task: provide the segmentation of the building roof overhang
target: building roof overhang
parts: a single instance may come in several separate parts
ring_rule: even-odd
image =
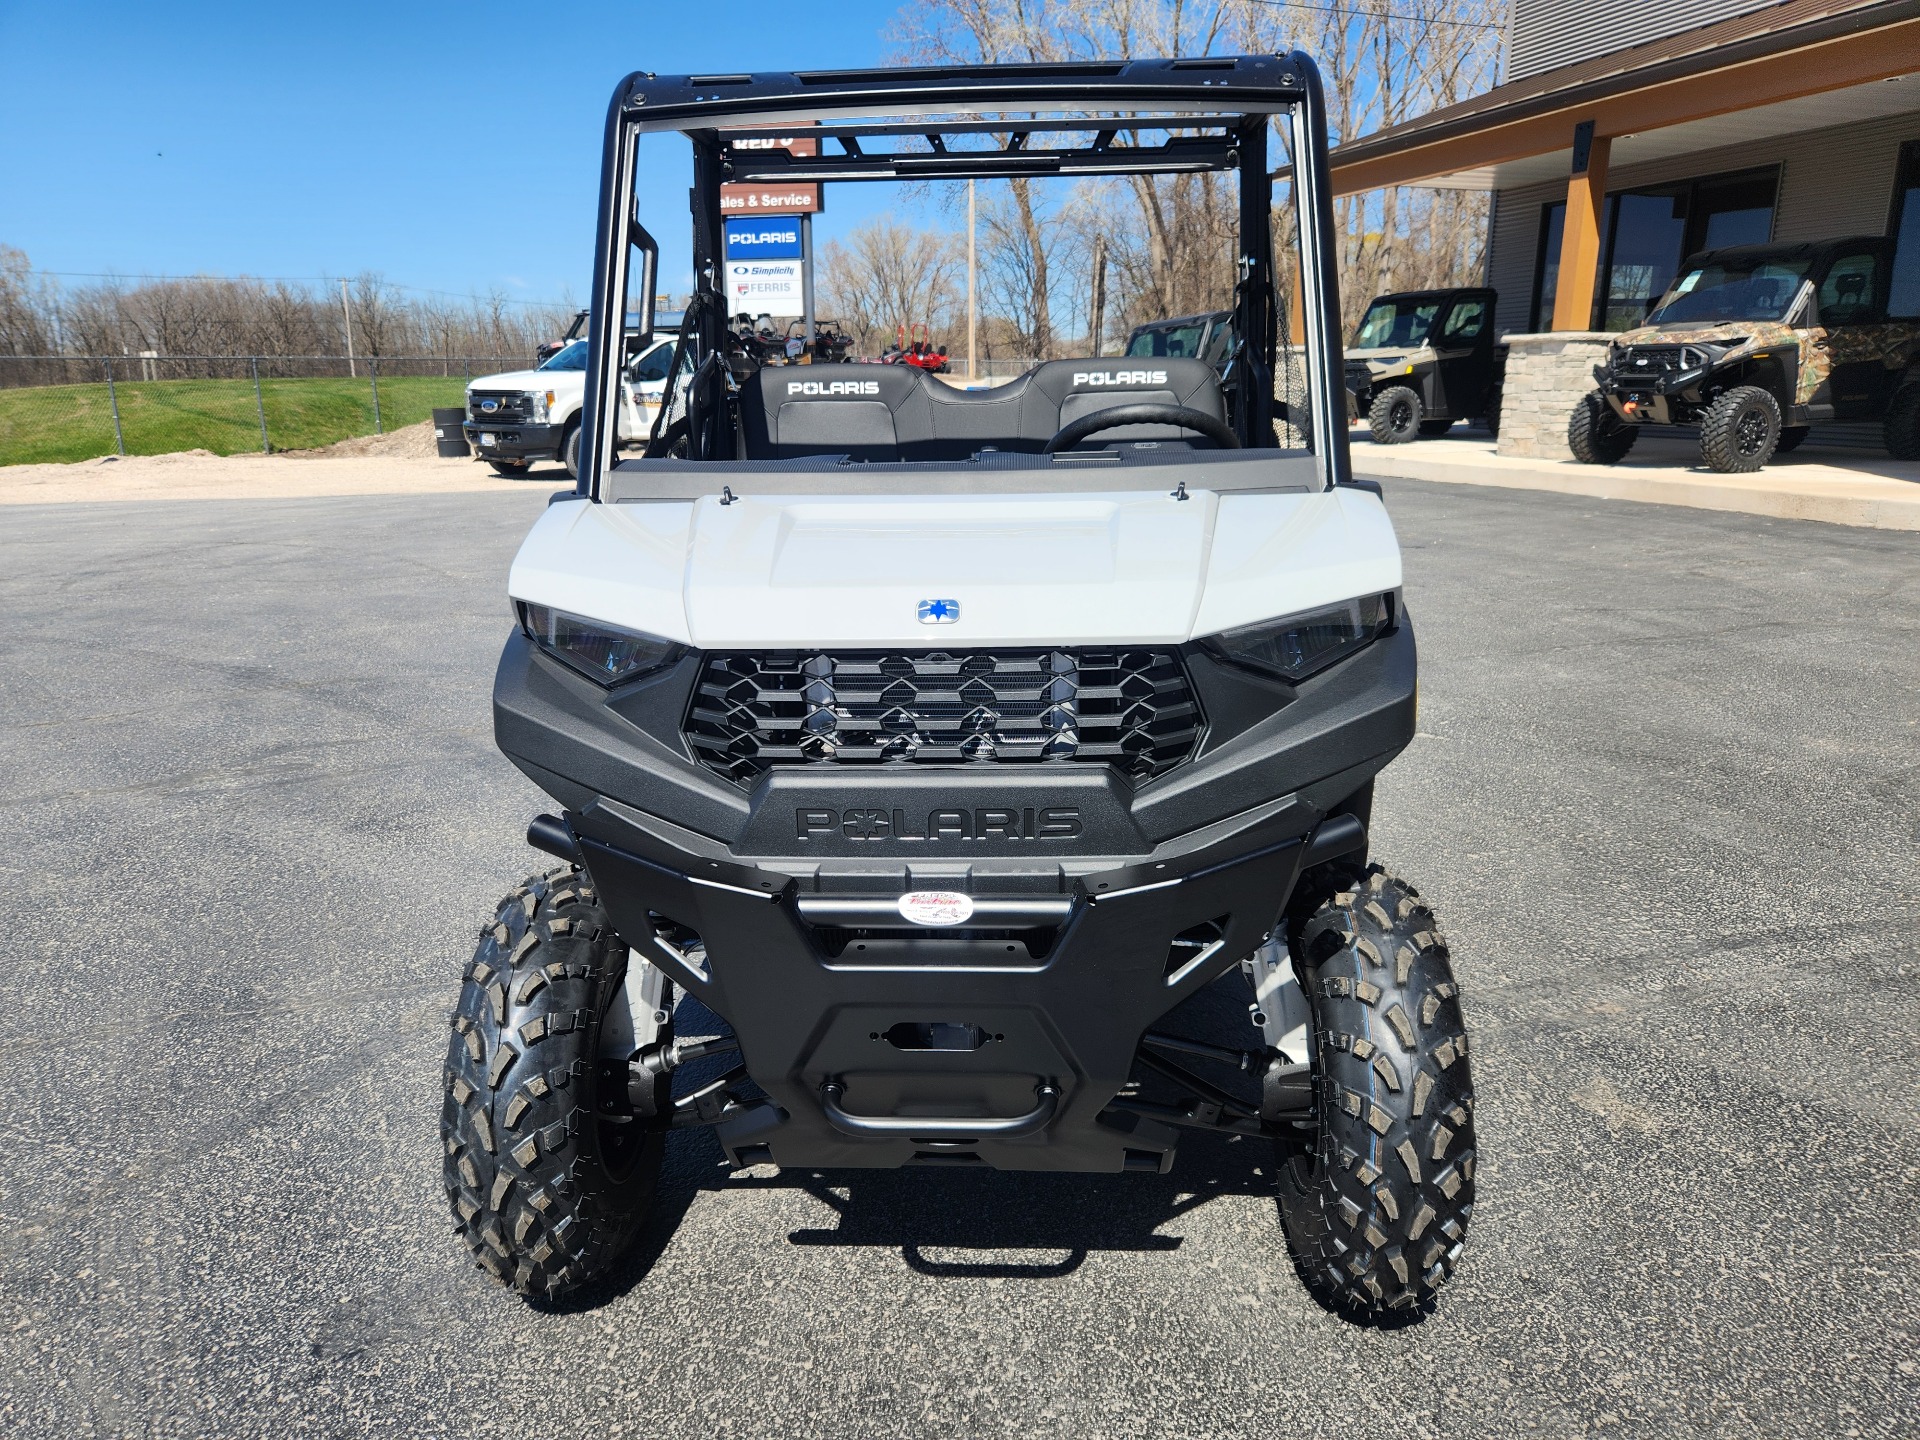
[[[1482,95],[1342,145],[1331,155],[1334,189],[1343,194],[1396,185],[1490,188],[1503,180],[1537,177],[1499,175],[1501,168],[1570,150],[1575,125],[1591,119],[1600,138],[1634,137],[1920,72],[1920,0],[1786,0],[1763,9],[1502,85]],[[1920,93],[1899,108],[1920,108]]]

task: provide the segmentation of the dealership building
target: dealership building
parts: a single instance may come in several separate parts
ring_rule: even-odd
[[[1660,0],[1511,0],[1506,82],[1485,94],[1343,145],[1332,155],[1334,189],[1343,195],[1392,186],[1472,189],[1491,194],[1488,282],[1498,290],[1497,323],[1512,345],[1501,450],[1521,454],[1565,454],[1565,419],[1611,334],[1642,324],[1687,255],[1721,245],[1887,235],[1896,241],[1890,316],[1920,318],[1920,0]]]

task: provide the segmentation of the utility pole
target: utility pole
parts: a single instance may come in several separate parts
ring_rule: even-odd
[[[804,353],[810,364],[815,354],[816,326],[813,247],[810,213],[802,213],[799,219],[802,254],[802,277]]]
[[[1090,304],[1090,342],[1092,355],[1096,358],[1101,357],[1106,299],[1106,237],[1103,232],[1095,235],[1093,251]]]
[[[347,281],[343,278],[340,283],[345,324],[345,332],[350,371],[350,378],[356,377],[354,358],[351,315]]]
[[[976,384],[978,378],[976,345],[977,331],[976,287],[976,224],[975,181],[969,178],[967,185],[968,232],[967,239],[967,286],[968,376],[969,384]]]

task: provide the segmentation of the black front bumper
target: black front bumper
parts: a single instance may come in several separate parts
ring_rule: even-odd
[[[721,1122],[716,1133],[734,1165],[884,1168],[931,1163],[1058,1171],[1166,1170],[1179,1137],[1173,1126],[1109,1106],[1127,1082],[1142,1035],[1154,1020],[1251,954],[1270,933],[1296,880],[1309,814],[1298,802],[1285,802],[1178,857],[1079,875],[1051,911],[1028,896],[1003,897],[975,931],[935,932],[884,921],[885,902],[814,895],[788,874],[691,856],[608,808],[568,819],[615,929],[637,950],[733,1026],[750,1074],[767,1096]],[[705,940],[704,958],[672,941],[689,928]],[[1199,929],[1207,938],[1195,948],[1175,948],[1175,937]]]
[[[1233,673],[1194,650],[1185,656],[1208,726],[1196,757],[1139,783],[1098,764],[791,765],[773,769],[744,790],[696,761],[681,731],[700,658],[609,692],[540,653],[516,631],[503,655],[495,689],[496,735],[503,751],[562,806],[617,933],[735,1028],[749,1075],[768,1099],[725,1118],[716,1132],[735,1163],[871,1167],[942,1163],[1039,1170],[1116,1171],[1170,1166],[1178,1131],[1154,1117],[1111,1108],[1150,1024],[1257,949],[1291,896],[1307,837],[1412,739],[1415,643],[1404,616],[1396,631],[1295,689]],[[905,891],[964,891],[977,907],[969,925],[944,932],[907,925],[893,908]],[[701,961],[673,939],[689,930],[705,943]]]
[[[482,458],[520,459],[527,458],[550,458],[556,456],[564,426],[514,422],[504,423],[480,422],[468,420],[462,428],[475,453]]]

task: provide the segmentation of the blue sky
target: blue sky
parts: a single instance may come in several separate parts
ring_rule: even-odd
[[[544,300],[587,294],[601,127],[615,81],[637,68],[664,72],[878,65],[899,0],[834,0],[828,4],[580,0],[541,5],[388,0],[388,4],[0,3],[0,134],[9,172],[0,188],[0,243],[24,250],[40,271],[319,277],[377,270],[399,284],[464,294],[498,288],[511,297]],[[664,242],[663,280],[679,289],[685,268],[685,142],[657,138],[643,164],[643,210]],[[815,233],[827,238],[900,200],[890,187],[838,186]]]

